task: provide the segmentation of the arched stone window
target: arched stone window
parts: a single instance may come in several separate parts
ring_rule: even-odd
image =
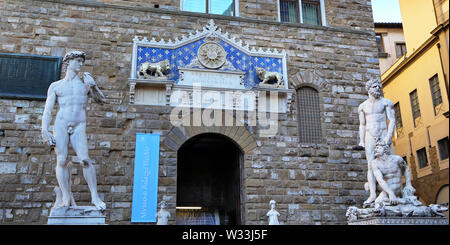
[[[297,89],[297,96],[299,131],[299,143],[315,143],[319,144],[322,143],[322,138],[321,119],[319,97],[319,92],[315,89],[311,87],[307,86],[303,86]]]

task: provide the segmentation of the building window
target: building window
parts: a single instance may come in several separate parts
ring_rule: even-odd
[[[437,114],[436,107],[442,103],[441,91],[440,90],[438,76],[437,74],[430,78],[429,81],[430,87],[433,104],[435,115]]]
[[[321,117],[320,113],[319,94],[317,90],[313,88],[305,86],[298,89],[297,92],[298,107],[299,133],[299,142],[304,143],[322,143]]]
[[[238,2],[235,0],[181,0],[181,9],[184,11],[204,13],[231,16],[237,16],[236,9]]]
[[[414,91],[410,93],[410,99],[412,110],[414,125],[416,128],[416,124],[415,120],[421,116],[421,114],[418,100],[417,91],[418,90],[414,90]]]
[[[439,150],[440,160],[444,160],[449,158],[449,137],[446,137],[438,141],[438,146]]]
[[[320,1],[316,0],[302,0],[301,3],[302,9],[303,23],[308,24],[317,25],[321,25],[321,16]]]
[[[377,33],[376,36],[376,42],[378,50],[378,53],[384,53],[384,48],[382,34]]]
[[[43,99],[47,98],[47,90],[51,83],[60,79],[61,71],[62,57],[31,55],[4,53],[0,53],[0,97],[7,98]]]
[[[396,54],[397,58],[399,58],[406,54],[406,44],[404,43],[398,43],[394,44],[396,45]]]
[[[418,163],[418,165],[420,169],[425,167],[428,166],[428,163],[426,150],[425,148],[421,148],[421,149],[417,151]]]
[[[323,0],[279,0],[279,9],[280,21],[285,22],[301,23],[313,25],[324,25],[324,20],[323,15],[324,11]]]
[[[298,23],[299,21],[299,15],[298,0],[280,0],[280,17],[282,22],[291,22]]]
[[[396,122],[395,120],[397,130],[398,130],[403,127],[402,121],[400,107],[399,102],[397,102],[394,106],[395,118]]]
[[[377,33],[376,36],[376,41],[378,52],[378,57],[381,58],[387,58],[388,56],[389,55],[385,52],[384,43],[383,37],[381,33]]]

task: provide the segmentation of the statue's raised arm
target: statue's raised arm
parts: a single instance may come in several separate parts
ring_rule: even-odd
[[[106,101],[106,99],[104,95],[98,87],[94,80],[89,72],[84,72],[83,75],[83,80],[85,84],[89,86],[89,92],[92,97],[97,103],[104,104]]]

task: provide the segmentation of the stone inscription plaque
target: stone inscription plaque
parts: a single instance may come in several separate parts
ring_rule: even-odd
[[[245,89],[244,80],[245,72],[229,71],[205,70],[206,69],[180,68],[179,67],[180,77],[179,85],[189,85],[191,86],[198,82],[203,87],[214,87],[218,88],[241,89]]]

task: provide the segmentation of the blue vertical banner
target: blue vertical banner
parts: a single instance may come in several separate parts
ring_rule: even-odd
[[[158,134],[137,133],[136,136],[135,159],[134,172],[133,195],[132,204],[132,211],[131,222],[156,222],[157,201],[158,179],[159,159],[160,135]]]

